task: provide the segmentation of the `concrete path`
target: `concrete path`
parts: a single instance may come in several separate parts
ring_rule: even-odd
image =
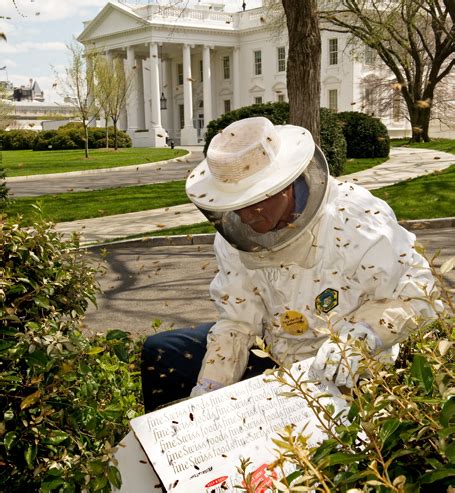
[[[176,226],[192,224],[205,221],[205,217],[191,203],[174,207],[144,211],[120,215],[57,224],[57,230],[65,234],[69,234],[73,231],[79,231],[81,235],[81,240],[83,244],[112,240],[137,234],[142,234]],[[387,162],[370,169],[349,175],[343,176],[338,179],[355,183],[370,189],[381,188],[405,180],[446,168],[455,163],[455,156],[451,154],[437,151],[399,148],[391,150],[391,157]]]
[[[345,179],[359,184],[368,189],[376,189],[395,184],[395,183],[442,170],[455,163],[455,155],[443,152],[426,149],[395,148],[391,150],[391,156],[388,161],[370,169],[348,175],[338,179]]]

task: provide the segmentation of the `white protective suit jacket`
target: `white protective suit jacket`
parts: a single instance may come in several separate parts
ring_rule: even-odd
[[[416,315],[435,316],[431,306],[426,301],[417,299],[433,289],[433,279],[426,260],[414,250],[415,236],[399,225],[391,208],[364,188],[330,178],[325,200],[313,223],[289,245],[277,251],[265,255],[237,251],[218,233],[214,244],[219,270],[210,287],[210,292],[219,312],[219,319],[209,332],[206,355],[198,378],[199,385],[211,388],[228,385],[240,380],[246,368],[250,348],[254,345],[256,336],[263,337],[277,360],[287,364],[315,355],[327,336],[328,320],[330,316],[331,330],[338,331],[348,324],[364,322],[373,330],[385,349],[404,339],[416,326]]]

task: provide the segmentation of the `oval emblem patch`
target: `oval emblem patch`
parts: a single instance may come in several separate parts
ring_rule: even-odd
[[[304,314],[293,310],[289,310],[280,315],[281,327],[283,331],[289,334],[294,335],[300,335],[306,332],[309,328],[309,324],[307,319]]]

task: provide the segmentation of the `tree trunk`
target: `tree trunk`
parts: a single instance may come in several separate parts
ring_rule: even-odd
[[[412,134],[411,141],[414,142],[422,142],[420,141],[428,142],[431,140],[429,136],[429,127],[431,111],[431,106],[426,107],[422,107],[417,104],[413,101],[412,107],[408,109],[410,117],[410,121],[412,130]]]
[[[85,143],[85,158],[88,158],[88,126],[85,122],[85,119],[84,121],[84,125]]]
[[[114,148],[116,152],[118,149],[118,139],[117,124],[117,120],[115,119],[113,119],[114,133]]]
[[[106,149],[109,149],[109,131],[108,122],[106,118],[105,128],[106,134]]]
[[[320,136],[320,76],[321,54],[321,42],[316,0],[282,0],[286,17],[289,42],[289,49],[287,65],[287,86],[290,109],[290,123],[305,127],[311,132],[316,143],[319,144]]]

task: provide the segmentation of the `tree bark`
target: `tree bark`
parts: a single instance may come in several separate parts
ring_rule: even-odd
[[[84,125],[85,143],[85,148],[84,146],[85,154],[85,158],[88,158],[88,125],[87,125],[84,120]]]
[[[117,123],[117,119],[112,118],[113,122],[114,132],[114,150],[117,151],[118,149],[118,136]]]
[[[287,23],[289,43],[289,49],[287,65],[287,86],[290,109],[290,123],[305,127],[311,132],[316,143],[319,144],[320,136],[320,77],[321,55],[321,42],[316,0],[282,0]]]

